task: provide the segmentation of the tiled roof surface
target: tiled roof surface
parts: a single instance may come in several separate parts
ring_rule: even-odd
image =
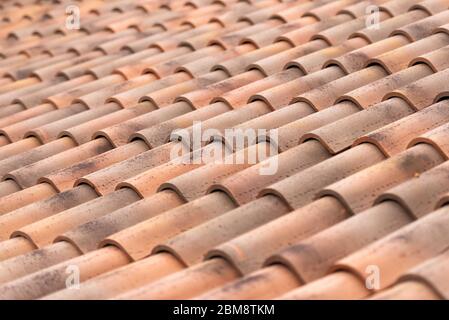
[[[449,0],[296,0],[168,0],[72,1],[4,0],[0,7],[0,299],[445,299],[449,297],[449,158]],[[268,159],[244,164],[175,162],[171,151],[182,148],[187,156],[226,148],[230,157],[268,149],[277,151]],[[277,139],[266,133],[239,149],[226,143],[225,129],[276,129]],[[195,121],[201,121],[202,128],[216,130],[209,141],[192,145],[190,139],[172,134],[177,128],[192,132]],[[262,175],[259,170],[274,159],[278,165],[275,174]],[[67,284],[72,270],[82,282],[76,291]],[[80,14],[79,28],[71,28]]]

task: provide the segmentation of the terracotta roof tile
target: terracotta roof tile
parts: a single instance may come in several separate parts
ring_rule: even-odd
[[[132,299],[190,298],[201,299],[354,299],[448,299],[446,216],[449,190],[446,183],[449,152],[447,100],[449,0],[212,1],[208,0],[79,1],[80,29],[71,31],[66,24],[66,2],[10,1],[0,3],[0,234],[0,297],[15,299]],[[82,272],[80,290],[65,288],[65,269],[76,264]],[[254,139],[237,146],[225,136],[228,129],[258,131]],[[373,290],[365,287],[365,268],[377,264],[382,274],[380,288]],[[178,163],[213,153],[227,156],[221,162]],[[199,120],[203,130],[214,130],[203,142],[192,138]],[[275,162],[277,169],[273,174],[263,175],[260,170]],[[245,161],[241,164],[227,164],[239,158]],[[367,11],[378,7],[377,17]],[[250,153],[259,153],[252,163]]]
[[[398,280],[400,282],[394,287],[384,292],[374,296],[373,299],[401,299],[401,296],[409,290],[413,293],[407,297],[402,297],[402,299],[447,299],[448,295],[446,277],[447,273],[446,270],[447,266],[448,252],[446,251],[441,254],[415,267],[408,271]],[[402,289],[401,286],[410,287],[421,287],[420,292],[416,292],[416,288],[406,288],[406,290]],[[415,296],[416,293],[418,297]]]
[[[393,287],[373,296],[369,299],[376,300],[438,300],[443,298],[430,287],[423,283],[419,281],[407,281],[402,283],[398,284]]]
[[[66,210],[93,199],[97,197],[96,193],[86,186],[80,186],[67,191],[62,192],[38,201],[36,201],[20,208],[9,213],[3,214],[1,218],[2,230],[1,239],[6,240],[13,231],[19,228]]]
[[[303,282],[308,282],[319,278],[325,276],[331,266],[339,257],[343,257],[392,232],[404,226],[412,220],[398,205],[393,202],[386,202],[348,219],[341,223],[317,233],[311,237],[302,241],[298,241],[298,244],[287,249],[271,258],[268,262],[269,264],[279,261],[284,261],[290,265],[294,265],[297,269]],[[330,241],[338,241],[343,245],[337,249],[330,245]],[[306,248],[312,248],[321,255],[319,256],[314,256]],[[370,221],[366,225],[364,221]]]
[[[100,275],[84,282],[83,290],[62,290],[46,296],[43,299],[106,299],[114,297],[121,293],[137,288],[141,283],[150,282],[183,269],[183,265],[179,261],[170,254],[153,255],[152,259],[143,259],[136,262]]]
[[[303,287],[295,290],[283,296],[285,298],[292,298],[296,299],[309,298],[339,298],[340,293],[336,291],[337,279],[342,277],[354,279],[348,282],[349,286],[353,281],[354,289],[348,290],[346,298],[360,298],[365,297],[371,293],[360,281],[366,277],[360,273],[365,271],[361,269],[363,265],[366,267],[368,261],[376,261],[376,265],[383,270],[383,279],[380,284],[380,288],[382,289],[390,285],[408,269],[421,263],[437,255],[443,251],[447,245],[443,234],[438,231],[436,224],[443,222],[438,219],[442,219],[443,209],[422,219],[400,229],[343,259],[336,263],[334,269],[339,271],[326,276]],[[425,233],[434,232],[433,243],[427,243],[426,238],[420,236]],[[329,280],[330,285],[327,292],[319,290],[326,280]],[[400,241],[400,239],[405,236],[409,237],[407,243]],[[414,255],[406,255],[412,250],[417,253]],[[383,246],[380,250],[375,253],[375,250]],[[389,264],[389,268],[385,267]]]

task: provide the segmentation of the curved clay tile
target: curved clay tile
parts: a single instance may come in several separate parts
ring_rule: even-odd
[[[215,289],[206,292],[193,298],[197,300],[235,300],[233,299],[242,300],[260,299],[263,300],[273,299],[288,291],[295,289],[296,287],[300,285],[300,281],[290,272],[281,265],[274,266],[262,269]]]
[[[336,272],[319,279],[307,285],[291,291],[278,297],[278,299],[285,300],[345,300],[362,299],[368,296],[370,292],[365,285],[362,285],[357,277],[345,272]]]
[[[36,246],[40,248],[49,244],[60,234],[69,229],[93,219],[94,218],[108,213],[140,199],[134,192],[128,189],[124,189],[111,194],[105,197],[99,197],[75,207],[69,209],[22,227],[13,232],[11,236],[23,236],[33,242]]]
[[[341,119],[357,112],[359,108],[351,102],[346,102],[339,103],[324,110],[296,120],[284,125],[279,128],[279,142],[280,150],[283,151],[294,147],[303,142],[301,139],[307,132],[328,124],[339,119]],[[305,102],[300,102],[294,103],[298,105],[305,105]]]
[[[34,202],[47,198],[55,194],[54,188],[48,184],[44,183],[35,185],[28,188],[17,191],[8,195],[4,195],[0,200],[0,213],[2,214],[10,212],[14,210],[22,207]],[[13,180],[5,180],[8,181],[15,181]]]
[[[431,16],[420,21],[409,24],[394,31],[392,34],[400,34],[405,36],[412,41],[416,41],[430,36],[432,32],[434,32],[435,28],[439,27],[447,22],[449,18],[449,14],[445,7],[443,10],[435,15]],[[419,7],[414,7],[419,9],[421,7],[417,6]]]
[[[105,195],[115,190],[116,185],[120,182],[139,174],[151,168],[162,164],[169,161],[170,153],[171,149],[175,143],[164,145],[129,158],[126,160],[115,164],[87,175],[75,182],[75,185],[83,184],[87,184],[93,187],[99,195]]]
[[[0,218],[0,224],[2,228],[0,239],[4,240],[8,239],[12,232],[22,227],[71,208],[80,205],[85,202],[92,200],[98,196],[89,186],[80,186],[64,192],[58,193],[44,199],[36,201],[7,213],[2,214]]]
[[[70,128],[79,124],[84,123],[110,113],[112,108],[105,107],[101,108],[88,109],[80,112],[73,115],[41,126],[33,129],[25,133],[24,137],[34,137],[43,143],[47,143],[54,140],[58,138],[60,133],[66,129]],[[23,141],[24,139],[20,140]]]
[[[290,269],[296,275],[305,283],[310,283],[323,277],[325,277],[329,270],[336,261],[362,248],[411,222],[411,217],[398,205],[389,201],[380,204],[347,219],[298,242],[271,256],[265,263],[268,266],[279,264]]]
[[[163,252],[170,252],[186,265],[191,266],[199,263],[203,260],[206,253],[215,247],[247,232],[254,230],[268,222],[280,217],[289,212],[289,208],[275,197],[271,196],[267,196],[256,200],[240,207],[232,208],[218,216],[203,223],[170,237],[153,248],[153,253],[159,254]],[[208,194],[204,199],[211,197]]]
[[[205,198],[200,198],[155,216],[108,236],[101,242],[101,246],[113,244],[118,246],[124,250],[127,254],[135,260],[141,259],[149,255],[153,250],[156,245],[184,231],[194,227],[218,216],[229,210],[233,209],[235,206],[226,196],[218,192]],[[216,206],[217,202],[221,205]]]
[[[427,284],[420,281],[408,280],[395,285],[391,288],[383,290],[369,298],[371,300],[439,300],[443,298],[430,287]]]
[[[368,144],[362,144],[360,145],[304,170],[274,184],[261,191],[261,195],[270,194],[275,194],[283,199],[293,208],[299,208],[315,199],[319,191],[326,186],[342,179],[382,161],[386,158],[375,146]],[[365,162],[360,162],[360,157],[367,156]]]
[[[40,177],[59,169],[73,164],[79,162],[107,151],[111,149],[111,145],[105,140],[97,139],[76,148],[70,149],[54,155],[50,159],[48,158],[30,164],[24,167],[19,168],[9,172],[5,177],[11,178],[24,188],[34,185]]]
[[[423,78],[403,87],[393,91],[385,96],[384,100],[393,97],[400,97],[406,101],[416,110],[420,110],[436,102],[442,98],[447,94],[447,83],[442,79],[446,79],[449,72],[449,68]]]
[[[389,73],[394,73],[403,70],[410,64],[412,60],[418,56],[441,48],[447,45],[449,41],[449,36],[442,33],[438,33],[431,36],[382,54],[367,62],[367,64],[378,63],[384,67]]]
[[[65,137],[67,138],[58,139],[52,142],[50,142],[37,148],[28,150],[24,152],[2,160],[0,174],[3,176],[9,172],[39,161],[62,152],[70,149],[76,146],[76,145],[72,139]]]
[[[448,61],[446,57],[447,57],[449,50],[448,46],[436,50],[425,54],[415,58],[410,63],[411,66],[422,63],[427,65],[432,68],[433,71],[436,72],[441,71],[445,69],[449,66],[447,62]]]
[[[399,119],[365,135],[358,138],[354,143],[355,144],[366,142],[372,143],[379,147],[385,154],[391,156],[405,150],[411,140],[424,133],[445,123],[449,116],[449,112],[446,115],[447,103],[440,102],[432,105],[422,110]]]
[[[399,281],[403,282],[408,281],[423,283],[428,288],[427,292],[431,291],[437,296],[442,299],[448,299],[448,290],[446,278],[447,278],[447,269],[448,251],[446,250],[441,254],[419,265],[408,271],[401,277]]]
[[[137,299],[187,299],[216,286],[222,285],[228,281],[235,279],[239,274],[225,262],[221,259],[216,259],[211,261],[203,263],[191,268],[186,269],[170,275],[158,281],[141,286],[137,288],[114,297],[114,299],[124,299],[128,300]],[[179,289],[173,290],[178,284],[182,284]]]
[[[447,248],[447,236],[444,231],[445,209],[443,208],[413,223],[408,225],[343,259],[336,263],[335,269],[346,270],[364,279],[366,275],[364,271],[367,264],[377,264],[382,272],[382,278],[380,284],[380,290],[390,285],[406,270],[422,262],[439,254]],[[417,253],[415,255],[407,255],[411,250]],[[377,251],[375,250],[381,246],[381,250]]]
[[[277,220],[271,224],[260,227],[248,233],[243,234],[219,245],[206,253],[206,258],[212,260],[217,257],[223,258],[228,261],[241,273],[245,275],[257,270],[270,255],[290,244],[289,240],[300,239],[311,235],[336,223],[348,216],[348,212],[344,208],[337,200],[331,197],[324,197],[300,209],[297,213],[301,217],[295,222],[295,227],[287,222],[286,226]],[[280,237],[278,228],[282,225],[281,229],[293,227],[293,233],[286,232]],[[282,217],[288,220],[293,219],[296,215],[289,214]],[[305,213],[308,217],[302,217]],[[296,232],[299,228],[300,232]]]
[[[432,74],[431,70],[425,65],[416,65],[372,82],[366,85],[357,88],[340,96],[335,102],[339,102],[347,100],[352,102],[361,108],[366,109],[382,101],[382,98],[388,93],[395,89],[418,80],[424,77]],[[379,66],[373,65],[361,70],[370,69],[374,67],[380,68]]]
[[[34,137],[28,137],[30,138],[23,139],[15,143],[8,144],[0,148],[0,160],[11,157],[11,156],[36,148],[41,145],[40,141]]]
[[[425,172],[418,177],[407,181],[381,195],[376,201],[378,203],[382,201],[389,200],[397,201],[403,207],[414,217],[419,218],[435,209],[439,201],[449,190],[444,181],[445,181],[449,164],[447,161]]]
[[[125,160],[129,157],[139,154],[148,150],[142,143],[131,143],[125,145],[118,151],[117,149],[113,149],[65,167],[52,172],[39,178],[38,182],[46,182],[52,185],[57,191],[62,192],[71,189],[77,179],[81,178],[86,175]]]
[[[289,69],[279,72],[267,77],[236,89],[232,90],[214,98],[211,102],[218,102],[218,101],[226,103],[233,108],[239,108],[245,105],[248,101],[251,96],[261,91],[272,87],[298,78],[304,74],[297,68],[289,68]],[[257,71],[250,71],[253,72],[259,72]]]
[[[233,200],[240,205],[247,203],[255,199],[262,189],[276,182],[284,179],[294,174],[318,163],[330,157],[329,153],[318,143],[306,143],[293,148],[286,151],[277,156],[278,169],[274,175],[260,175],[260,169],[272,160],[271,158],[261,162],[246,169],[232,175],[213,185],[209,188],[209,192],[216,190],[223,190],[232,197]],[[252,183],[250,187],[245,183],[252,180]]]
[[[0,262],[26,253],[31,252],[37,248],[32,242],[27,239],[23,237],[15,237],[10,239],[0,242]]]
[[[263,78],[259,72],[253,72],[245,72],[233,77],[214,83],[203,88],[198,89],[179,96],[175,100],[176,102],[180,101],[184,101],[190,104],[193,108],[198,109],[207,105],[211,103],[212,99],[225,93],[231,91],[249,84]]]
[[[73,115],[85,110],[85,107],[79,104],[76,104],[66,108],[53,110],[49,112],[9,125],[4,127],[0,130],[0,134],[7,136],[10,141],[17,141],[24,137],[25,133],[30,130],[45,124],[65,118],[65,117]]]
[[[117,124],[109,126],[102,130],[95,132],[93,136],[96,137],[104,137],[116,146],[123,146],[129,141],[132,134],[139,131],[157,124],[161,121],[168,120],[178,116],[182,115],[191,111],[191,106],[182,101],[180,102],[176,102],[163,108],[151,112],[147,112],[127,120],[123,119]]]
[[[262,101],[266,103],[275,110],[286,106],[295,97],[303,93],[321,86],[331,81],[344,76],[344,74],[338,67],[332,67],[311,73],[297,79],[282,84],[260,92],[257,94],[249,98],[249,102],[258,101]]]
[[[80,255],[79,251],[69,243],[65,242],[60,242],[40,249],[36,250],[2,261],[2,266],[0,269],[0,283],[6,283],[51,266],[76,257]]]
[[[123,293],[137,288],[141,285],[151,282],[181,270],[185,267],[179,261],[170,254],[165,253],[152,256],[110,271],[83,282],[78,290],[63,289],[43,297],[42,299],[71,299],[75,300],[82,299],[108,299],[113,298]]]
[[[376,67],[369,67],[350,74],[343,77],[327,83],[319,87],[306,92],[293,99],[292,102],[297,102],[302,101],[306,102],[317,111],[320,111],[334,104],[334,102],[339,102],[343,100],[340,97],[359,88],[365,88],[385,78],[386,74],[382,68]],[[375,90],[369,90],[370,93]]]
[[[316,51],[326,48],[328,44],[321,40],[315,40],[298,46],[289,48],[279,53],[266,57],[248,65],[247,70],[257,70],[261,72],[266,76],[271,76],[281,71],[284,67],[288,67],[287,63],[295,59],[309,54]],[[283,45],[285,42],[289,46],[288,42],[282,39],[280,39],[272,45]]]
[[[319,196],[330,195],[337,197],[353,214],[369,208],[380,193],[400,183],[434,167],[442,162],[442,157],[435,149],[427,145],[419,145],[405,151],[383,161],[375,165],[358,172],[353,175],[332,184],[319,192]]]
[[[397,99],[391,99],[375,105],[369,108],[353,114],[329,124],[321,127],[305,134],[301,138],[302,141],[306,141],[309,139],[315,139],[319,141],[333,153],[341,152],[349,147],[366,132],[380,128],[393,122],[409,115],[413,112],[407,104],[401,100]],[[350,130],[347,129],[348,122],[352,124]],[[367,141],[360,141],[361,143]]]
[[[50,267],[37,271],[26,276],[7,283],[0,286],[0,296],[11,299],[35,299],[47,294],[66,287],[66,270],[71,265],[77,265],[80,271],[81,282],[103,273],[129,263],[129,258],[119,250],[113,247],[108,247],[77,257],[65,261]],[[51,281],[44,280],[51,279]]]
[[[368,27],[360,31],[354,33],[351,37],[361,37],[372,43],[379,41],[388,37],[396,29],[409,24],[414,23],[417,21],[421,21],[430,15],[426,12],[421,10],[415,10],[407,12],[404,11],[400,14],[395,16],[380,23],[382,28],[370,28]],[[407,39],[410,43],[413,40]]]
[[[231,109],[228,105],[220,102],[217,102],[180,115],[146,128],[136,132],[129,137],[130,142],[131,141],[138,139],[145,141],[149,148],[155,148],[163,145],[170,141],[171,134],[177,130],[192,126],[194,121],[206,121],[218,115],[225,113]],[[179,101],[185,102],[184,98]],[[196,93],[197,91],[193,91],[192,93]],[[200,89],[199,92],[203,92]]]
[[[420,143],[426,143],[432,146],[439,151],[442,156],[446,159],[448,158],[449,154],[447,139],[447,136],[449,132],[449,126],[446,124],[444,124],[419,136],[414,139],[409,143],[409,147],[416,145]]]
[[[104,215],[100,215],[93,219],[87,220],[87,222],[72,227],[65,232],[58,235],[54,241],[65,241],[69,242],[78,248],[78,250],[84,253],[97,249],[105,238],[135,225],[139,223],[150,219],[164,212],[182,205],[184,201],[178,197],[175,193],[167,191],[157,193],[153,196],[135,202]]]
[[[69,137],[79,145],[86,143],[92,139],[95,133],[105,128],[141,115],[145,113],[157,109],[150,103],[140,103],[131,108],[120,109],[120,108],[117,104],[110,102],[99,108],[105,109],[110,112],[107,114],[78,125],[72,127],[62,131],[58,135],[59,138]],[[108,140],[112,143],[114,141]]]

